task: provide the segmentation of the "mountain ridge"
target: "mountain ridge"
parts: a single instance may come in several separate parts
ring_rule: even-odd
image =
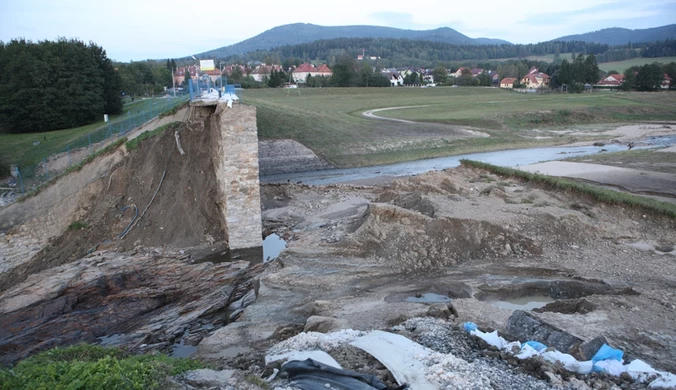
[[[569,35],[557,38],[551,41],[575,41],[592,42],[613,45],[623,45],[631,42],[640,43],[660,41],[668,39],[676,39],[676,24],[672,24],[653,28],[641,29],[629,29],[617,27],[603,29],[581,34]]]
[[[197,55],[201,57],[214,57],[223,58],[231,55],[235,55],[257,50],[266,50],[285,45],[291,45],[312,42],[318,40],[341,38],[403,38],[417,40],[423,40],[448,43],[458,45],[478,45],[511,44],[510,42],[498,39],[484,38],[471,38],[449,27],[445,27],[429,30],[412,30],[389,27],[361,25],[351,26],[323,26],[306,23],[295,23],[275,27],[255,36],[234,44],[211,50]]]

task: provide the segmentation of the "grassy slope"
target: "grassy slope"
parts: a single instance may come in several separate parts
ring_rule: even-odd
[[[515,169],[497,166],[477,161],[469,160],[461,160],[461,165],[465,167],[470,167],[482,169],[500,175],[514,177],[543,186],[544,188],[562,191],[569,191],[584,196],[588,196],[600,202],[610,204],[621,205],[631,207],[660,215],[665,215],[676,219],[676,205],[619,191],[602,188],[594,185],[573,181],[568,179],[527,172]]]
[[[621,61],[601,63],[599,64],[599,68],[604,71],[616,70],[622,73],[625,70],[633,66],[640,66],[646,64],[651,64],[654,62],[658,62],[664,64],[671,62],[676,62],[676,57],[670,57],[644,58],[637,58]]]
[[[583,123],[627,121],[641,119],[676,119],[676,108],[670,106],[672,97],[676,101],[676,94],[662,95],[655,97],[638,94],[605,93],[601,95],[525,95],[487,88],[349,88],[341,89],[326,88],[322,89],[303,89],[299,92],[275,89],[247,91],[246,102],[258,106],[259,137],[270,139],[288,138],[297,140],[334,164],[343,167],[379,164],[489,150],[542,146],[565,143],[572,140],[566,137],[538,141],[521,137],[521,130],[537,127]],[[459,140],[448,137],[419,137],[407,124],[396,124],[365,118],[360,113],[369,109],[413,105],[432,105],[427,107],[379,112],[378,115],[421,121],[426,121],[484,128],[492,137]],[[553,112],[531,118],[523,113],[548,110]]]
[[[101,120],[91,124],[75,128],[47,132],[12,134],[0,134],[0,162],[8,164],[13,163],[17,163],[21,165],[33,165],[39,162],[44,158],[52,154],[62,152],[66,149],[66,145],[104,125],[103,118]],[[122,115],[111,116],[109,120],[111,124],[127,119],[127,113],[135,114],[141,111],[148,110],[152,103],[151,99],[140,100],[131,103],[125,104]],[[40,141],[40,145],[33,146],[34,139]]]

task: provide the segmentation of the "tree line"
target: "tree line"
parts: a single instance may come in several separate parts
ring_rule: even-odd
[[[553,55],[556,62],[562,62],[562,53],[594,54],[599,62],[616,61],[639,57],[648,57],[676,55],[676,40],[641,44],[630,44],[611,47],[605,44],[585,42],[544,42],[535,44],[499,45],[455,45],[439,42],[389,38],[336,38],[280,47],[269,50],[260,50],[224,58],[226,62],[248,63],[257,61],[280,64],[287,68],[307,61],[322,61],[333,63],[345,51],[355,57],[365,51],[368,57],[376,57],[378,65],[385,68],[410,66],[417,67],[432,67],[440,63],[450,67],[453,62],[492,60],[510,58],[522,58],[533,56]]]
[[[8,132],[27,132],[46,131],[81,126],[102,118],[103,114],[118,114],[122,112],[122,103],[120,95],[121,79],[103,48],[91,42],[87,43],[73,39],[61,38],[55,41],[41,41],[36,43],[22,39],[11,40],[7,43],[0,41],[0,130]]]

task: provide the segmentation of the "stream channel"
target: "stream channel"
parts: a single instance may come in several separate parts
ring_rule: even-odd
[[[613,152],[627,150],[627,146],[623,144],[607,144],[603,146],[569,146],[507,150],[468,154],[403,162],[394,164],[365,167],[298,172],[264,176],[259,179],[263,183],[280,183],[289,182],[316,185],[321,185],[342,183],[385,176],[395,177],[416,175],[435,170],[441,170],[459,166],[461,159],[475,160],[500,166],[513,167],[555,160],[561,160],[571,157],[589,155],[604,152]],[[676,135],[651,137],[641,140],[641,146],[633,147],[634,150],[676,145]]]

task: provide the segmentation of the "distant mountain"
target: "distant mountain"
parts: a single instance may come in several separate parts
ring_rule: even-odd
[[[576,41],[593,42],[611,45],[624,45],[629,42],[636,43],[660,41],[668,39],[676,39],[676,23],[669,25],[645,29],[636,29],[634,30],[622,28],[608,28],[588,33],[566,36],[555,39],[554,41]]]
[[[447,43],[457,45],[481,45],[512,44],[506,41],[497,39],[481,38],[474,39],[466,36],[453,29],[446,27],[430,30],[408,30],[388,27],[372,26],[321,26],[312,24],[296,23],[276,27],[241,42],[199,54],[201,58],[208,57],[222,58],[235,54],[241,54],[257,50],[266,50],[285,45],[291,45],[336,38],[404,38],[414,40],[422,40]]]

